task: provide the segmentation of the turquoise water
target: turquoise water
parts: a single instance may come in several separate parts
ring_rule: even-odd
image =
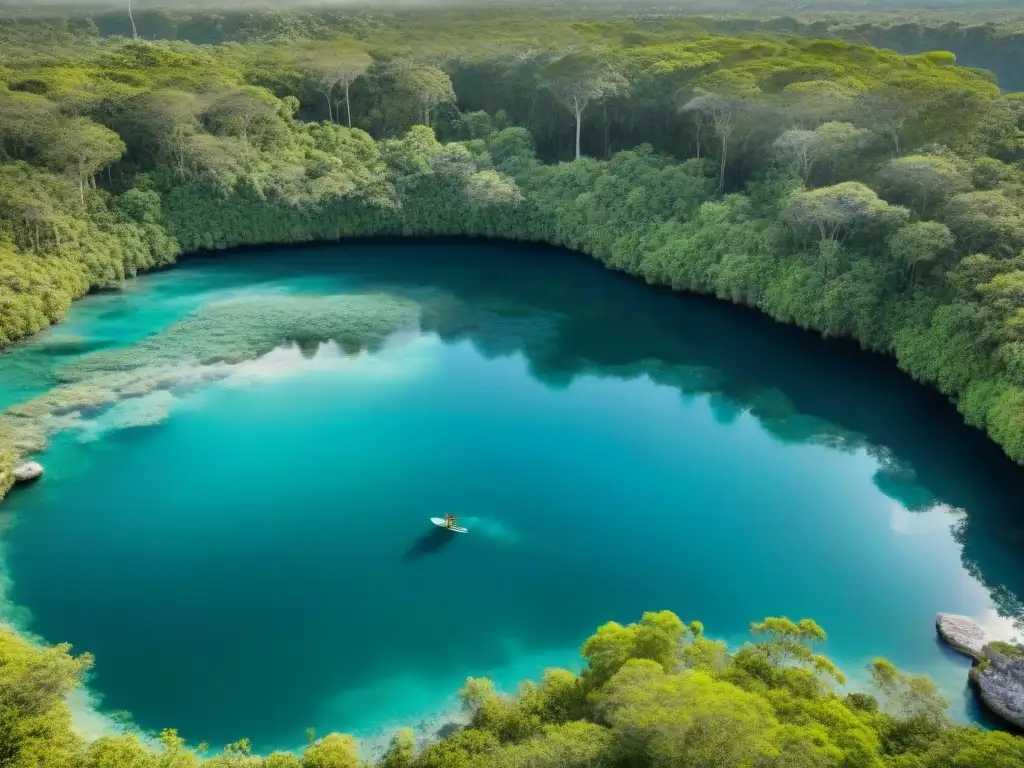
[[[96,655],[91,687],[105,713],[129,711],[141,729],[178,728],[187,740],[221,745],[248,735],[259,750],[300,745],[306,728],[352,731],[370,739],[400,724],[432,729],[466,675],[490,675],[507,688],[551,665],[578,666],[577,647],[602,621],[635,621],[643,610],[668,608],[705,623],[709,634],[740,642],[750,621],[773,615],[816,618],[829,633],[828,651],[859,683],[863,666],[877,654],[941,682],[958,718],[977,718],[965,689],[967,663],[938,646],[932,625],[936,611],[963,612],[1000,627],[1019,614],[1024,587],[1024,522],[1012,501],[1024,475],[940,399],[894,371],[887,361],[774,324],[741,308],[655,290],[605,271],[591,261],[552,249],[467,243],[378,244],[206,258],[138,280],[124,293],[79,302],[67,323],[0,358],[0,405],[25,400],[54,385],[61,366],[96,350],[132,344],[213,303],[254,296],[386,292],[418,303],[420,327],[399,332],[383,349],[353,355],[328,342],[315,352],[286,345],[206,386],[161,390],[88,415],[44,454],[47,476],[4,502],[8,611],[28,632]],[[440,537],[427,520],[446,511],[461,516],[470,534]]]

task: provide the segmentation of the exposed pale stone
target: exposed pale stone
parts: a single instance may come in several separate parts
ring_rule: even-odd
[[[945,613],[938,613],[936,619],[936,628],[938,633],[950,646],[964,654],[978,660],[982,659],[982,651],[989,639],[984,629],[976,622],[968,617]]]
[[[14,475],[16,482],[22,483],[37,479],[43,474],[43,468],[38,462],[26,462],[15,468]]]

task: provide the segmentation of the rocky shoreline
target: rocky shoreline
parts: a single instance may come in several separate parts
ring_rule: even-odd
[[[954,649],[975,661],[970,673],[970,679],[985,707],[996,716],[1018,730],[1024,732],[1024,646],[1017,644],[991,639],[983,627],[968,617],[944,613],[939,613],[936,618],[936,629],[940,637]]]

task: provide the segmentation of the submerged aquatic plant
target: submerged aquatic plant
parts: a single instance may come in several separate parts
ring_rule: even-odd
[[[260,357],[284,343],[295,342],[304,348],[333,340],[350,353],[376,349],[394,332],[416,324],[419,310],[415,303],[384,294],[359,294],[323,296],[285,295],[232,299],[203,307],[161,333],[132,346],[88,355],[62,368],[57,375],[65,382],[87,381],[99,374],[175,365],[187,362],[208,365],[221,362],[232,364]]]
[[[126,400],[143,398],[155,392],[189,388],[228,377],[237,364],[264,356],[283,344],[296,343],[306,356],[313,356],[321,343],[335,342],[347,355],[376,350],[395,332],[419,326],[419,307],[415,302],[385,294],[328,295],[276,295],[234,299],[202,307],[166,330],[130,346],[91,353],[57,371],[61,384],[36,398],[10,408],[0,418],[0,500],[13,483],[13,467],[22,455],[44,450],[51,434],[80,425],[83,416],[103,412]],[[153,423],[152,417],[131,423]]]

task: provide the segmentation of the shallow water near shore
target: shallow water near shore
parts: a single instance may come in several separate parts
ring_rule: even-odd
[[[0,357],[0,407],[35,398],[96,360],[126,360],[190,316],[233,318],[223,307],[323,307],[325,297],[350,295],[414,309],[415,322],[395,321],[381,344],[310,338],[306,330],[257,358],[209,364],[183,359],[180,370],[216,370],[217,376],[173,376],[69,421],[44,456],[45,480],[11,495],[3,505],[7,612],[28,632],[96,655],[91,687],[105,712],[128,711],[141,729],[176,727],[187,740],[219,746],[247,735],[259,751],[301,745],[305,729],[354,731],[374,743],[398,724],[436,730],[465,676],[493,676],[506,689],[552,665],[578,667],[578,645],[601,623],[665,608],[704,622],[709,634],[741,643],[749,622],[772,614],[814,618],[830,633],[826,651],[860,684],[865,663],[880,655],[939,681],[960,720],[980,717],[966,691],[968,663],[937,644],[933,624],[936,611],[963,612],[1007,632],[1024,596],[1024,521],[1013,502],[1024,474],[935,394],[913,384],[882,359],[784,327],[740,308],[648,288],[579,257],[552,249],[466,242],[365,244],[210,257],[132,282],[124,293],[90,297],[76,305],[67,323]],[[470,534],[451,537],[428,522],[447,511],[460,516]]]

